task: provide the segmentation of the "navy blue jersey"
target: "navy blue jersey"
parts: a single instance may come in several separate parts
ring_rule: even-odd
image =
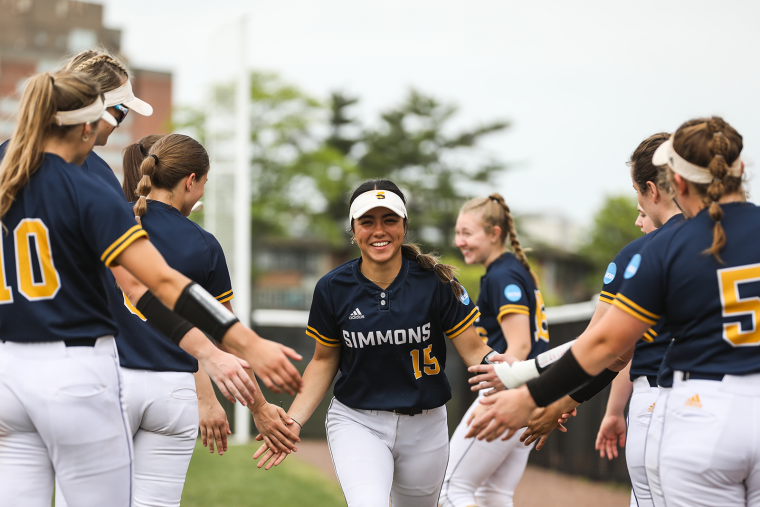
[[[233,297],[230,278],[224,254],[220,245],[215,237],[184,216],[175,208],[159,201],[148,201],[148,211],[141,219],[142,226],[150,234],[152,242],[170,266],[200,285],[221,302],[230,301]],[[149,323],[114,284],[110,284],[111,295],[109,304],[120,331],[116,340],[121,365],[127,368],[160,371],[194,372],[198,371],[197,360],[173,343]]]
[[[355,259],[340,266],[320,279],[315,289],[306,334],[328,347],[340,347],[340,374],[334,390],[335,397],[350,408],[370,410],[390,410],[402,408],[432,409],[444,405],[451,397],[451,390],[444,372],[446,361],[446,339],[456,338],[473,323],[480,313],[465,292],[460,301],[455,295],[450,284],[441,282],[433,270],[425,270],[413,261],[403,258],[400,273],[387,289],[382,289],[364,277],[359,270],[360,259]]]
[[[123,198],[120,200],[126,203],[126,199],[118,179],[108,164],[99,156],[94,152],[90,152],[82,167],[88,172],[99,178],[104,182],[113,190]]]
[[[527,358],[531,359],[548,349],[549,335],[543,299],[530,274],[523,264],[511,253],[505,253],[490,264],[480,282],[480,290],[477,305],[481,315],[476,324],[478,333],[490,347],[500,353],[507,351],[507,344],[501,326],[502,319],[507,315],[513,313],[526,315],[530,318],[531,349]]]
[[[702,253],[712,245],[714,223],[705,208],[692,219],[659,234],[641,251],[639,259],[633,259],[625,271],[630,274],[613,303],[639,320],[652,324],[664,315],[674,340],[672,350],[666,355],[666,365],[675,370],[695,373],[740,375],[760,372],[760,330],[756,325],[760,306],[760,250],[755,243],[760,237],[760,208],[750,203],[729,203],[721,206],[724,214],[721,222],[727,237],[726,246],[720,251],[721,263],[713,255]]]
[[[660,319],[657,323],[645,332],[641,340],[636,343],[633,357],[631,361],[630,375],[631,381],[640,376],[657,376],[666,350],[670,343],[671,336],[664,319]],[[646,235],[636,239],[621,250],[609,266],[603,280],[604,286],[600,296],[600,300],[611,304],[627,276],[627,272],[618,272],[628,266],[632,259],[636,258],[646,245],[659,234],[684,220],[681,213],[675,215],[659,228]]]
[[[113,191],[103,191],[101,180],[90,177],[83,168],[68,163],[57,155],[46,153],[39,168],[20,192],[2,221],[8,232],[1,232],[2,245],[0,299],[0,335],[4,340],[26,342],[54,341],[79,338],[94,338],[117,333],[108,308],[103,280],[105,270],[128,245],[147,234],[119,202],[115,202]]]

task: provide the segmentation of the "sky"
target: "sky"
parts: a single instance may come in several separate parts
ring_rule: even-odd
[[[560,214],[587,226],[607,195],[634,194],[626,162],[640,141],[658,131],[675,131],[686,119],[720,114],[744,136],[744,156],[750,180],[760,151],[760,129],[757,93],[760,82],[760,3],[751,1],[659,0],[582,1],[440,0],[224,0],[94,0],[105,4],[105,26],[123,30],[122,50],[133,66],[174,72],[174,104],[201,106],[214,72],[221,65],[234,71],[234,43],[229,36],[236,21],[246,16],[246,62],[251,69],[272,71],[316,97],[325,98],[336,88],[361,98],[356,114],[369,123],[383,110],[398,103],[412,87],[460,107],[455,124],[464,127],[501,119],[511,121],[511,128],[484,141],[487,152],[512,166],[496,185],[514,212]]]

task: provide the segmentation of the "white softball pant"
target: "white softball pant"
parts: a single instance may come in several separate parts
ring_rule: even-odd
[[[349,507],[388,507],[390,496],[392,507],[436,507],[448,457],[448,431],[445,405],[413,416],[399,415],[385,411],[355,410],[333,399],[328,410],[326,421],[328,443],[338,479]]]
[[[665,501],[668,507],[760,507],[760,374],[740,376],[725,376],[722,381],[700,380],[681,380],[681,372],[676,372],[674,384],[667,401],[663,426],[659,471]]]
[[[659,396],[655,404],[647,434],[645,449],[645,460],[647,479],[649,486],[653,505],[656,507],[666,507],[665,501],[663,497],[659,473],[659,463],[662,431],[664,419],[665,409],[671,388],[661,388]]]
[[[59,479],[60,488],[69,499],[71,507],[130,507],[131,467],[131,441],[129,427],[120,403],[120,384],[115,345],[112,337],[102,337],[91,347],[66,347],[63,342],[26,343],[0,342],[0,506],[50,507],[55,474]]]
[[[133,507],[179,507],[187,471],[198,435],[198,405],[193,374],[185,372],[159,372],[121,368],[127,415],[133,435],[134,461],[133,496]],[[61,495],[56,494],[56,507],[67,507],[67,503]]]
[[[654,507],[647,479],[645,463],[645,446],[648,429],[656,401],[659,395],[659,388],[650,386],[646,376],[640,376],[634,380],[632,396],[629,403],[628,418],[628,424],[625,451],[627,466],[632,485],[631,499],[630,503],[631,507]]]
[[[512,507],[514,492],[525,470],[529,454],[533,446],[526,446],[518,439],[524,429],[519,431],[509,440],[503,441],[499,439],[491,442],[474,438],[464,439],[469,428],[466,423],[471,413],[479,404],[480,396],[470,407],[456,429],[451,440],[449,461],[439,501],[440,507],[464,507],[476,505],[483,507]]]

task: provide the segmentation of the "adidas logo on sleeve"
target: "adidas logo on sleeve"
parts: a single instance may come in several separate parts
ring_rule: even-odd
[[[365,317],[357,307],[349,316],[349,320],[364,319]]]

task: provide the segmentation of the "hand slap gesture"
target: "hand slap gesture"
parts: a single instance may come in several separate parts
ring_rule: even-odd
[[[479,403],[490,406],[489,410],[472,421],[466,438],[476,437],[480,440],[492,441],[501,436],[506,431],[510,429],[515,430],[524,427],[536,406],[526,387],[497,393],[491,396],[482,398]],[[515,432],[510,432],[502,440],[509,438]]]

